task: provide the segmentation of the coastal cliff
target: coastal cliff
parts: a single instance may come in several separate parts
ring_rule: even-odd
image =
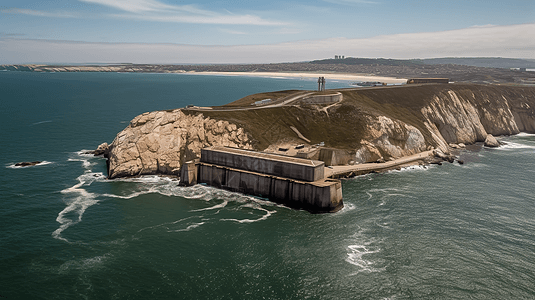
[[[464,84],[431,85],[344,90],[338,90],[344,95],[341,102],[323,105],[302,103],[268,107],[261,109],[238,109],[232,103],[221,108],[207,109],[180,109],[145,113],[133,119],[127,127],[119,133],[106,151],[109,178],[153,174],[177,175],[182,163],[200,156],[200,149],[209,146],[227,146],[292,155],[296,145],[304,144],[306,150],[317,158],[320,152],[314,145],[319,144],[339,152],[337,164],[360,163],[391,160],[432,149],[439,149],[444,153],[448,153],[451,145],[483,142],[491,136],[508,135],[524,132],[535,133],[535,87],[523,87]],[[243,99],[236,101],[242,107],[250,107],[255,98],[249,103]]]
[[[120,132],[110,146],[107,154],[109,168],[108,172],[109,178],[153,174],[178,174],[181,164],[200,155],[200,150],[208,145],[217,145],[235,147],[245,149],[251,149],[250,139],[242,128],[223,120],[216,120],[200,115],[193,116],[184,114],[179,108],[175,110],[145,113],[134,118],[126,129]]]

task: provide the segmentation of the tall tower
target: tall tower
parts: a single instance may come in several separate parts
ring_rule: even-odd
[[[325,91],[325,84],[326,82],[325,77],[319,77],[318,80],[318,91]]]

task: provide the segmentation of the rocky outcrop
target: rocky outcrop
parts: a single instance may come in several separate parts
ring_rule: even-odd
[[[41,161],[35,161],[31,162],[20,162],[15,164],[16,167],[28,167],[37,165],[41,163]]]
[[[496,138],[493,135],[489,134],[488,134],[484,142],[484,145],[487,147],[499,147],[500,145],[500,144]]]
[[[97,149],[85,152],[85,154],[91,154],[95,156],[101,156],[108,157],[109,147],[108,143],[104,142],[97,147]]]
[[[376,118],[369,117],[367,124],[365,138],[361,140],[361,147],[356,150],[354,162],[361,163],[383,160],[386,158],[398,158],[418,153],[426,150],[427,146],[424,138],[421,132],[415,127],[398,120],[393,120],[385,116],[380,116]]]
[[[153,174],[178,174],[181,164],[186,161],[200,156],[200,150],[205,147],[214,145],[235,147],[247,149],[251,148],[249,137],[242,128],[223,120],[217,120],[206,118],[201,114],[194,116],[186,115],[179,109],[169,111],[160,111],[145,113],[135,118],[130,122],[129,126],[119,133],[109,147],[108,160],[108,178]]]

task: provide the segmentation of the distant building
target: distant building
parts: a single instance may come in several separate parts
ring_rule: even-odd
[[[336,60],[341,59],[345,59],[345,56],[341,55],[335,55],[334,59]]]
[[[407,84],[418,84],[433,83],[437,83],[448,84],[449,82],[449,78],[413,78],[408,80],[407,79]]]

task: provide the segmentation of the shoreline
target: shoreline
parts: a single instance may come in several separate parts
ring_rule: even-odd
[[[407,79],[401,78],[390,77],[360,74],[340,73],[298,72],[228,72],[206,71],[197,72],[197,71],[183,72],[182,74],[210,75],[227,76],[246,76],[250,77],[289,78],[309,78],[311,79],[321,77],[325,77],[325,79],[351,81],[360,81],[364,82],[369,81],[380,81],[389,84],[397,84],[406,83]]]

